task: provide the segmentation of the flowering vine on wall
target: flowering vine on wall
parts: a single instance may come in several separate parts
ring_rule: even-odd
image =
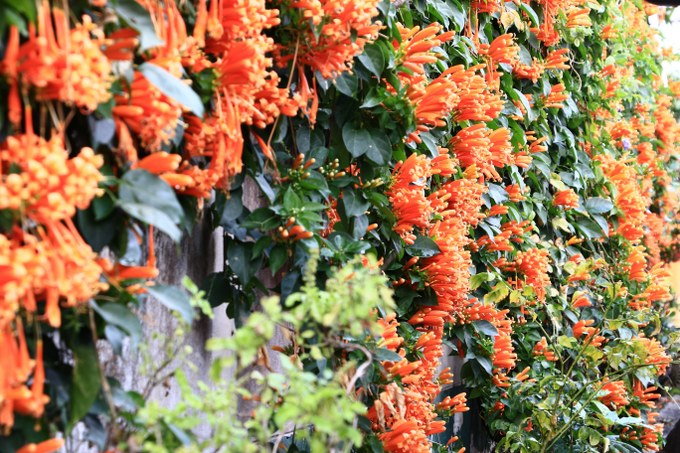
[[[660,49],[647,17],[670,13],[640,1],[592,0],[355,1],[323,0],[132,0],[18,1],[2,5],[0,196],[0,416],[2,451],[56,451],[80,420],[97,448],[130,448],[129,436],[144,429],[134,415],[146,402],[103,375],[95,344],[106,340],[116,353],[143,334],[135,309],[154,300],[180,311],[189,324],[195,315],[184,290],[159,284],[154,242],[159,234],[178,242],[201,216],[225,231],[226,269],[209,277],[205,296],[237,320],[258,309],[257,296],[264,290],[281,295],[281,306],[303,286],[302,270],[312,259],[318,287],[358,255],[374,255],[365,263],[389,280],[396,306],[381,309],[363,334],[347,333],[343,341],[370,359],[365,366],[338,345],[319,351],[309,342],[278,349],[305,370],[319,376],[357,371],[346,391],[361,407],[353,421],[362,434],[345,442],[357,451],[417,452],[465,450],[468,440],[455,436],[440,442],[454,413],[467,412],[471,400],[499,451],[658,451],[662,442],[654,408],[660,393],[658,381],[676,354],[666,263],[676,258],[680,81],[662,81],[660,60],[675,57]],[[465,360],[459,377],[467,391],[443,397],[454,377],[442,364],[449,353]],[[263,206],[251,211],[241,201],[246,185],[262,194]],[[189,441],[170,428],[163,448]],[[286,401],[259,399],[276,414]],[[286,425],[274,416],[266,422],[276,432]]]

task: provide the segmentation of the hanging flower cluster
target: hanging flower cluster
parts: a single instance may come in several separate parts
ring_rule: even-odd
[[[0,423],[6,430],[14,424],[14,412],[40,418],[49,399],[44,393],[44,375],[42,347],[39,341],[32,360],[25,339],[25,328],[33,326],[33,321],[26,327],[18,314],[25,312],[33,319],[43,320],[53,327],[61,326],[61,308],[82,305],[108,286],[99,280],[102,270],[91,247],[82,239],[71,219],[77,208],[85,208],[94,197],[101,194],[98,184],[103,178],[99,171],[103,163],[102,157],[95,155],[91,148],[83,148],[79,154],[70,159],[61,134],[57,130],[48,141],[35,134],[32,127],[31,111],[27,108],[25,132],[7,138],[0,148],[0,208],[16,215],[14,223],[9,231],[0,235],[0,347],[5,362],[0,380]],[[31,387],[26,386],[30,376],[32,382]]]
[[[154,243],[160,233],[178,241],[198,217],[225,230],[225,270],[210,276],[210,302],[221,303],[229,293],[229,316],[257,308],[256,299],[264,287],[282,295],[282,313],[290,314],[285,295],[301,284],[300,268],[314,255],[319,264],[305,278],[323,285],[333,268],[364,252],[377,254],[380,260],[363,259],[386,274],[398,301],[395,313],[380,313],[380,333],[368,329],[329,347],[291,344],[273,348],[305,372],[326,377],[331,362],[342,367],[343,391],[371,421],[356,430],[391,452],[465,451],[458,436],[442,439],[451,415],[466,412],[473,397],[499,452],[521,445],[528,450],[608,449],[615,442],[658,452],[661,428],[655,421],[659,376],[671,366],[676,335],[665,322],[670,303],[668,262],[680,248],[677,179],[680,83],[662,81],[656,63],[660,56],[647,16],[665,13],[630,2],[562,0],[448,2],[440,9],[424,2],[336,0],[153,0],[70,2],[72,11],[42,0],[26,24],[8,27],[0,69],[6,101],[0,148],[0,350],[0,427],[26,441],[17,416],[37,418],[41,436],[17,451],[54,451],[65,442],[48,431],[79,421],[52,418],[54,357],[66,337],[65,370],[82,363],[69,342],[73,338],[116,342],[126,335],[142,293],[153,293],[160,273]],[[443,398],[454,377],[447,367],[449,357],[465,362],[458,380],[471,390]],[[130,420],[119,438],[127,438],[140,419],[113,401],[109,421]],[[272,366],[263,348],[257,363]],[[248,403],[267,404],[253,391]],[[157,442],[177,437],[164,431]]]

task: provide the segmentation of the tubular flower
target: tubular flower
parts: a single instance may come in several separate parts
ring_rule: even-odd
[[[89,16],[83,16],[83,22],[70,29],[68,17],[62,9],[50,8],[48,1],[44,0],[38,8],[38,32],[31,26],[28,41],[20,47],[17,57],[19,63],[17,69],[24,82],[37,88],[38,98],[44,100],[58,100],[91,111],[95,110],[99,104],[108,101],[111,96],[109,88],[113,80],[110,63],[101,50],[104,40],[101,32],[92,22]]]
[[[329,0],[297,0],[291,6],[301,10],[303,21],[296,25],[303,34],[300,40],[299,59],[305,65],[320,72],[325,78],[335,78],[343,72],[350,70],[353,58],[362,53],[365,45],[373,41],[382,26],[380,23],[373,23],[373,18],[379,14],[378,7],[379,0],[359,1]],[[293,57],[293,53],[282,53],[279,57],[279,63],[284,63]],[[285,52],[291,52],[290,48]]]
[[[514,368],[517,356],[514,352],[510,335],[499,334],[495,338],[494,344],[493,365],[495,368],[502,369],[509,369]]]
[[[634,246],[626,259],[626,264],[624,267],[628,274],[628,278],[634,281],[641,282],[646,280],[648,276],[646,269],[647,269],[647,260],[646,255],[642,246]]]
[[[113,109],[114,119],[123,123],[128,128],[139,136],[142,146],[150,152],[159,151],[163,145],[167,145],[174,137],[182,114],[182,110],[178,103],[164,95],[139,72],[135,72],[128,94],[116,96],[116,105]]]
[[[505,105],[498,90],[490,90],[488,85],[484,78],[475,73],[484,66],[478,65],[466,69],[461,65],[451,67],[445,71],[447,76],[456,84],[457,88],[458,101],[454,108],[456,121],[463,121],[467,120],[476,121],[491,121],[496,118]]]
[[[472,0],[471,7],[475,10],[479,12],[486,13],[494,13],[500,11],[502,3],[500,0]]]
[[[550,278],[548,274],[550,263],[547,250],[533,248],[523,252],[518,252],[514,262],[514,269],[525,276],[525,284],[532,287],[539,301],[544,301],[546,296],[546,290],[550,285]]]
[[[527,199],[523,196],[523,192],[519,185],[515,184],[505,186],[505,189],[508,194],[509,200],[516,203]]]
[[[44,394],[44,388],[45,374],[43,362],[43,348],[41,339],[37,343],[35,361],[29,358],[22,325],[18,324],[18,336],[17,340],[7,327],[0,336],[0,343],[3,347],[4,357],[7,372],[0,375],[0,397],[0,426],[11,427],[14,422],[14,412],[39,418],[43,413],[45,404],[49,403],[49,397]],[[32,372],[32,383],[30,389],[25,383]]]
[[[408,136],[408,141],[420,142],[419,134],[432,128],[446,125],[446,119],[458,100],[455,83],[449,79],[447,70],[431,82],[427,79],[425,65],[438,61],[438,55],[431,49],[439,46],[453,37],[453,32],[440,33],[442,27],[436,22],[421,30],[418,26],[411,29],[399,25],[399,31],[401,35],[401,42],[393,42],[396,53],[396,63],[405,69],[397,72],[397,76],[402,85],[406,88],[406,95],[413,106],[416,120],[416,130]],[[394,92],[394,87],[389,84],[388,89]]]
[[[558,359],[552,350],[549,349],[546,338],[542,337],[540,341],[535,345],[532,352],[534,356],[544,356],[547,361],[557,361]]]
[[[139,45],[138,33],[135,29],[129,28],[123,28],[106,36],[106,47],[103,52],[108,59],[111,60],[131,61],[134,57],[135,48]]]
[[[569,12],[567,16],[567,28],[584,27],[591,27],[592,23],[589,17],[590,12],[590,8],[583,8],[581,9],[576,9]]]
[[[658,375],[663,375],[670,365],[671,359],[666,353],[665,349],[658,340],[641,337],[635,337],[634,341],[639,350],[645,352],[645,363],[656,367]]]
[[[424,453],[429,451],[431,446],[427,436],[444,431],[444,423],[438,420],[433,401],[439,392],[439,387],[442,376],[437,375],[439,359],[442,355],[441,346],[442,329],[424,330],[416,344],[416,348],[423,353],[423,359],[411,362],[406,359],[396,362],[382,362],[385,369],[393,376],[400,376],[403,389],[394,382],[386,385],[367,414],[386,451],[395,452],[405,452],[409,449]],[[382,326],[381,343],[397,352],[401,357],[405,357],[407,351],[398,348],[403,341],[396,332],[397,324],[393,314],[378,322]],[[448,404],[447,409],[455,412],[465,410],[465,395],[461,394],[443,404]]]
[[[545,66],[542,62],[532,61],[532,64],[522,64],[518,59],[513,67],[513,76],[519,79],[525,79],[530,80],[535,84],[538,80],[544,74]]]
[[[393,183],[387,194],[394,209],[397,221],[394,229],[406,242],[416,240],[412,230],[416,227],[424,229],[429,226],[431,214],[431,208],[423,190],[424,179],[430,175],[430,163],[426,156],[422,155],[412,154],[405,161],[397,163],[393,171]]]
[[[642,384],[638,379],[634,379],[633,388],[633,396],[639,400],[640,404],[644,405],[653,409],[654,405],[654,401],[660,398],[660,393],[655,393],[658,389],[654,386],[644,388]]]
[[[591,335],[596,329],[590,326],[595,322],[592,320],[580,320],[574,324],[573,329],[573,334],[576,339],[583,335]]]
[[[9,36],[5,48],[4,58],[0,64],[0,72],[6,76],[9,87],[8,97],[7,101],[8,119],[15,127],[19,127],[22,117],[22,109],[19,91],[18,52],[19,54],[19,29],[15,26],[9,27]]]
[[[642,194],[638,180],[636,171],[624,160],[617,160],[609,155],[601,154],[594,157],[601,162],[601,164],[604,175],[613,183],[617,190],[616,196],[614,198],[615,205],[622,211],[622,218],[619,219],[619,225],[616,232],[632,242],[637,242],[643,237],[644,233],[645,212],[647,207],[647,203]]]
[[[510,142],[510,132],[504,128],[493,130],[488,129],[482,124],[477,124],[463,129],[456,134],[450,143],[452,149],[463,168],[474,166],[486,177],[491,179],[500,180],[500,176],[494,167],[501,167],[512,162],[512,146]]]
[[[643,431],[640,440],[645,449],[652,451],[660,451],[660,444],[663,438],[663,424],[659,423],[660,424],[654,424],[652,428],[647,427],[643,427]]]
[[[577,291],[572,298],[572,307],[575,308],[583,308],[592,306],[592,303],[588,297],[582,292]]]
[[[567,70],[571,68],[567,63],[569,59],[568,56],[569,52],[569,48],[563,48],[557,50],[551,51],[547,56],[545,60],[544,65],[545,69]]]
[[[443,410],[450,411],[450,413],[459,413],[469,411],[469,407],[467,405],[466,393],[461,393],[451,398],[449,395],[440,402],[435,406],[439,410]]]
[[[499,63],[503,63],[511,65],[515,65],[518,59],[519,51],[519,47],[514,42],[514,36],[511,34],[503,34],[494,39],[489,45],[483,44],[479,44],[479,53],[486,56],[490,59],[490,63],[492,67]]]
[[[577,194],[571,189],[566,189],[556,193],[553,199],[553,204],[556,206],[561,206],[567,209],[573,209],[578,207],[579,203],[579,198]]]
[[[103,163],[103,157],[95,154],[91,148],[83,148],[79,154],[70,159],[61,137],[56,134],[48,141],[32,133],[8,137],[5,143],[0,146],[0,167],[4,170],[0,176],[0,209],[11,209],[23,211],[36,222],[43,223],[72,217],[76,213],[76,209],[85,209],[93,198],[102,194],[103,190],[98,187],[98,183],[104,179],[99,170]],[[14,168],[20,170],[5,174],[6,169]]]
[[[626,406],[630,403],[627,397],[627,390],[624,382],[620,380],[618,381],[610,381],[605,378],[601,390],[608,393],[598,398],[602,403],[611,407],[621,407]]]
[[[493,205],[489,210],[487,214],[488,217],[498,216],[500,215],[504,215],[508,213],[508,207],[504,205]]]
[[[565,94],[565,88],[563,84],[559,83],[560,84],[553,85],[550,92],[548,96],[543,97],[545,107],[549,107],[556,108],[560,109],[564,107],[563,102],[569,98],[568,94]]]

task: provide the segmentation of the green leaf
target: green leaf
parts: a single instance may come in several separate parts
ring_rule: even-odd
[[[272,275],[276,273],[284,264],[288,257],[287,249],[283,244],[278,244],[274,247],[273,247],[269,257],[270,259],[270,268]]]
[[[533,122],[536,118],[536,115],[531,106],[528,100],[524,94],[520,91],[516,89],[513,89],[518,97],[523,106],[527,112],[528,119]]]
[[[395,352],[384,348],[380,348],[374,351],[374,357],[376,360],[383,361],[398,362],[402,360],[401,356]]]
[[[470,289],[473,290],[477,289],[482,283],[494,280],[493,279],[493,275],[487,272],[481,272],[471,276],[470,281]]]
[[[245,228],[260,228],[264,230],[272,228],[277,224],[278,220],[277,215],[268,208],[258,208],[249,215],[241,225]]]
[[[334,84],[337,90],[349,97],[355,98],[358,87],[358,79],[356,75],[352,72],[346,72],[339,77],[334,80]]]
[[[219,306],[223,303],[227,303],[231,301],[231,292],[224,272],[210,273],[203,282],[200,289],[205,292],[205,297],[211,305],[213,307]]]
[[[472,323],[476,331],[485,335],[493,337],[498,335],[498,330],[489,321],[483,320],[475,321]]]
[[[481,367],[488,375],[492,375],[492,362],[488,357],[480,356],[476,356],[475,359],[476,361]]]
[[[611,200],[605,198],[597,197],[591,197],[586,200],[585,207],[588,212],[592,214],[602,214],[610,212],[614,206]]]
[[[380,78],[385,66],[385,58],[378,44],[371,45],[367,45],[364,49],[364,53],[358,56],[357,58],[362,65],[378,78]]]
[[[364,200],[357,191],[349,190],[342,191],[343,195],[342,200],[346,215],[349,217],[355,217],[353,216],[363,215],[369,206],[369,202]]]
[[[204,113],[204,107],[199,95],[194,91],[183,81],[164,69],[151,63],[144,63],[139,66],[139,71],[143,74],[146,79],[159,89],[162,93],[171,98],[192,112],[197,116],[202,117]]]
[[[484,295],[484,303],[497,303],[504,299],[508,296],[510,289],[509,285],[504,282],[500,282],[494,286],[490,292]]]
[[[580,234],[588,239],[593,239],[601,237],[603,233],[600,226],[594,221],[589,219],[584,218],[579,220],[573,225]]]
[[[97,353],[92,343],[77,343],[72,347],[73,361],[72,382],[69,399],[70,403],[69,420],[69,426],[72,427],[86,415],[94,403],[97,396],[100,390],[101,384],[97,359]]]
[[[178,226],[174,223],[170,217],[161,210],[154,207],[142,204],[122,202],[120,204],[121,208],[131,216],[141,221],[154,226],[168,235],[173,241],[178,242],[181,238],[182,233]]]
[[[156,226],[177,242],[181,236],[181,232],[177,225],[181,223],[184,218],[184,212],[172,188],[160,178],[144,170],[133,170],[125,173],[120,183],[118,205],[130,215],[135,218],[148,224]]]
[[[356,123],[352,122],[348,122],[343,126],[342,133],[343,142],[350,153],[355,158],[360,156],[366,154],[369,159],[377,164],[385,164],[391,155],[391,145],[386,135],[381,130],[363,128]]]
[[[414,244],[407,247],[406,251],[413,256],[424,257],[431,257],[440,253],[440,249],[436,243],[433,239],[427,236],[420,236],[415,239]]]
[[[242,285],[247,285],[257,269],[254,269],[250,266],[251,250],[249,245],[237,242],[230,242],[227,251],[227,264],[238,277]]]
[[[156,34],[149,12],[134,0],[111,0],[108,4],[117,14],[118,16],[123,18],[129,25],[137,30],[140,34],[140,50],[145,50],[165,44]]]
[[[178,312],[186,322],[190,324],[193,320],[194,316],[194,311],[189,296],[179,287],[163,285],[154,285],[147,288],[148,294],[171,310]]]
[[[524,3],[525,2],[520,2],[519,5],[520,9],[524,11],[531,19],[532,21],[532,26],[537,27],[540,23],[537,13],[529,5]]]
[[[121,328],[129,335],[133,344],[136,344],[140,339],[142,331],[142,327],[140,322],[136,315],[131,312],[128,308],[121,304],[113,302],[109,302],[98,305],[95,301],[91,301],[90,303],[93,309],[108,323]]]
[[[220,220],[220,225],[226,224],[239,218],[243,212],[242,195],[242,190],[237,190],[232,192],[226,200],[222,209]]]
[[[289,186],[284,194],[283,203],[284,208],[289,212],[294,210],[299,209],[303,206],[302,200],[293,189],[292,186]]]

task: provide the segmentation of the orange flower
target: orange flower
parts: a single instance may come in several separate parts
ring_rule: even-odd
[[[5,53],[0,68],[0,72],[5,74],[8,80],[9,85],[8,102],[8,118],[15,127],[18,127],[22,118],[21,99],[19,94],[18,71],[19,35],[19,29],[15,26],[10,26],[8,40],[5,49]]]
[[[660,444],[663,438],[663,424],[654,424],[653,428],[643,427],[643,431],[640,437],[640,441],[644,447],[646,449],[650,451],[660,451]]]
[[[579,198],[577,194],[571,189],[565,189],[567,190],[558,191],[555,195],[553,199],[553,204],[556,206],[561,206],[567,209],[573,209],[578,207],[579,203]]]
[[[48,1],[44,0],[38,7],[38,33],[31,27],[28,41],[21,46],[18,56],[19,63],[18,70],[25,82],[37,88],[39,100],[59,100],[92,111],[101,103],[108,101],[111,96],[109,88],[113,80],[110,63],[101,50],[103,43],[102,33],[92,22],[89,16],[83,16],[83,22],[70,29],[67,15],[59,8],[50,8]]]
[[[508,210],[508,207],[504,205],[493,205],[488,212],[487,216],[490,217],[507,214]]]
[[[514,352],[510,335],[500,333],[495,338],[494,344],[493,363],[494,368],[505,369],[509,369],[514,368],[517,356]]]
[[[440,33],[442,27],[436,22],[421,30],[418,26],[411,29],[398,25],[401,36],[401,42],[394,41],[393,45],[396,52],[396,63],[405,69],[397,71],[397,76],[402,86],[406,88],[406,95],[413,106],[416,120],[416,130],[408,136],[407,141],[420,142],[419,134],[432,128],[446,125],[446,117],[450,114],[458,100],[455,83],[451,80],[447,70],[431,82],[426,75],[425,65],[438,61],[438,56],[431,49],[439,46],[453,37],[453,32]],[[394,87],[388,85],[389,91],[395,91]]]
[[[484,124],[477,124],[463,129],[457,133],[450,142],[453,151],[456,155],[462,167],[466,168],[474,165],[484,176],[491,179],[500,180],[500,176],[494,167],[501,167],[512,162],[512,146],[510,142],[510,132],[504,128],[493,130],[486,128]]]
[[[554,353],[554,352],[549,349],[546,338],[542,337],[540,341],[535,345],[532,352],[534,356],[539,356],[543,355],[547,361],[557,361],[558,359]]]
[[[514,202],[518,202],[522,201],[526,199],[523,195],[520,186],[516,184],[511,184],[513,185],[507,185],[506,184],[505,189],[508,194],[509,198],[510,201]]]
[[[143,147],[152,152],[159,151],[162,146],[169,144],[174,137],[182,114],[182,109],[178,103],[164,95],[139,72],[135,72],[128,94],[116,96],[116,105],[113,109],[114,118],[124,122],[130,130],[138,134]]]
[[[479,44],[479,53],[482,55],[486,55],[491,61],[492,68],[497,63],[503,63],[513,65],[517,63],[519,52],[519,47],[514,42],[514,35],[510,34],[503,34],[494,39],[489,45],[483,44]]]
[[[644,234],[643,226],[645,221],[645,212],[647,203],[642,194],[636,171],[624,160],[616,160],[609,155],[603,154],[595,156],[596,160],[600,161],[604,175],[615,185],[617,192],[614,201],[617,207],[621,210],[623,214],[616,232],[631,241],[636,242],[640,240]]]
[[[573,10],[567,14],[567,28],[584,27],[591,27],[592,23],[589,16],[591,10],[588,8],[581,8],[583,9]]]
[[[645,363],[657,367],[657,375],[663,375],[670,364],[671,358],[666,353],[665,349],[658,340],[641,337],[635,337],[634,342],[639,345],[641,351],[646,351]]]
[[[580,308],[593,306],[589,298],[584,294],[580,292],[576,292],[573,297],[572,300],[572,307],[575,308]]]
[[[564,84],[560,83],[552,86],[549,95],[543,97],[545,107],[559,108],[563,108],[564,106],[563,102],[569,98],[568,94],[565,94],[565,89]]]
[[[16,453],[52,453],[57,451],[61,449],[64,445],[64,439],[60,438],[54,438],[41,442],[37,444],[34,443],[28,444],[20,448]]]
[[[55,134],[48,142],[30,132],[22,135],[8,137],[6,142],[0,146],[0,165],[4,170],[13,167],[21,171],[0,174],[0,209],[8,209],[21,210],[34,220],[41,223],[48,221],[64,219],[75,215],[77,209],[85,209],[93,198],[103,193],[97,184],[104,179],[99,170],[103,163],[103,157],[95,154],[91,148],[83,148],[79,154],[70,159],[61,137]]]
[[[624,382],[620,380],[618,381],[610,381],[605,377],[604,383],[601,387],[601,390],[608,393],[598,398],[602,403],[611,407],[620,407],[627,406],[630,402],[627,398],[627,390]]]
[[[446,410],[452,413],[459,413],[468,411],[469,409],[466,404],[467,403],[466,394],[464,392],[457,395],[452,398],[449,395],[440,402],[435,406],[439,410]]]
[[[660,398],[660,393],[655,393],[658,389],[654,386],[644,388],[642,384],[638,379],[634,379],[633,388],[633,396],[637,398],[640,403],[648,407],[653,408],[654,406],[654,401]]]
[[[524,252],[519,251],[514,261],[514,269],[525,276],[525,283],[532,287],[539,301],[544,301],[546,296],[546,288],[550,286],[550,278],[548,274],[550,263],[547,250],[532,248]]]
[[[488,13],[494,13],[500,11],[502,4],[500,0],[471,0],[471,7],[475,10],[479,12]]]
[[[407,242],[416,240],[413,234],[414,228],[426,229],[429,225],[431,214],[431,208],[422,188],[417,184],[421,179],[429,176],[430,170],[429,161],[425,155],[411,154],[406,161],[397,163],[393,171],[393,183],[387,193],[397,218],[397,223],[393,229]]]
[[[566,70],[571,67],[567,64],[568,59],[568,55],[570,51],[569,48],[563,48],[550,52],[547,56],[544,64],[546,69],[555,69]]]
[[[585,334],[590,335],[597,329],[590,327],[595,321],[591,319],[589,320],[580,320],[574,324],[573,329],[573,335],[577,338]]]
[[[302,21],[296,25],[302,33],[300,41],[299,60],[305,65],[320,72],[325,78],[335,78],[343,72],[350,70],[353,58],[362,53],[365,45],[373,41],[381,27],[380,23],[373,23],[373,18],[379,14],[378,7],[379,0],[358,1],[354,0],[297,0],[292,6],[301,11]],[[279,59],[280,65],[293,57],[293,53],[282,53]],[[286,52],[292,52],[294,49],[286,49]]]
[[[643,246],[634,246],[626,259],[626,264],[624,267],[628,274],[628,278],[634,281],[641,282],[646,280],[648,276],[646,269],[647,267],[647,261]]]

